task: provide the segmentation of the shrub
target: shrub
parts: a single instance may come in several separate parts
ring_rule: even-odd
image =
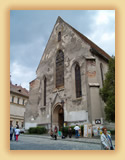
[[[62,128],[61,130],[66,137],[68,134],[69,127],[62,127]],[[82,130],[84,130],[84,126],[83,125],[79,127],[81,127],[81,135],[83,136],[84,131]],[[75,135],[75,132],[74,127],[76,126],[70,126],[72,129],[72,134]]]
[[[84,130],[84,126],[82,124],[81,129],[81,136],[83,136]]]
[[[30,127],[28,131],[30,134],[36,133],[36,127]]]
[[[75,132],[74,127],[76,126],[71,126],[72,130],[72,134],[76,135],[75,134]]]
[[[28,132],[31,134],[42,134],[46,133],[46,128],[42,126],[40,127],[33,127],[29,128]]]
[[[61,132],[62,130],[63,135],[66,136],[68,135],[68,128],[70,127],[62,127]]]

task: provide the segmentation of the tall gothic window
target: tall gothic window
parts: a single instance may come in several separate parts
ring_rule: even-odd
[[[46,106],[46,84],[47,80],[45,76],[44,81],[44,106]]]
[[[58,42],[61,41],[61,32],[59,32],[58,35]]]
[[[101,62],[100,65],[100,69],[101,73],[102,85],[103,85],[104,78],[103,77],[103,66]]]
[[[76,98],[78,98],[82,96],[81,84],[81,80],[80,67],[77,63],[75,67],[75,80],[76,94]]]
[[[64,86],[64,53],[61,51],[63,50],[59,50],[57,53],[56,60],[56,88],[58,88]]]

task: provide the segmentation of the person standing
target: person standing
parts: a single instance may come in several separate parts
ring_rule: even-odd
[[[16,137],[16,141],[18,141],[18,137],[20,133],[20,130],[18,125],[17,128],[15,130]]]
[[[102,129],[103,134],[102,132],[101,139],[101,150],[114,150],[114,148],[112,144],[112,140],[110,136],[107,132],[107,130],[104,126]]]
[[[78,135],[80,127],[76,124],[75,128],[74,126],[75,132],[75,137],[78,138],[79,136]]]
[[[73,137],[72,136],[72,128],[70,126],[68,131],[69,135],[69,138]]]
[[[16,142],[16,131],[15,133],[16,127],[14,127],[14,139]]]
[[[58,130],[57,126],[55,126],[54,131],[54,136],[55,140],[57,140],[57,136]]]
[[[12,140],[13,134],[13,126],[11,124],[10,129],[10,140]]]

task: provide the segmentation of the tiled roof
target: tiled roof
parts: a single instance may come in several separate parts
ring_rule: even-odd
[[[29,97],[29,93],[27,89],[23,88],[21,87],[23,86],[13,85],[11,82],[10,84],[10,92],[12,92],[16,94],[18,94],[24,96]]]

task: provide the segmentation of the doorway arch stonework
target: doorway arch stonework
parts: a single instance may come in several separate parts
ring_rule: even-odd
[[[64,121],[64,111],[63,107],[61,103],[57,103],[54,107],[52,111],[52,124],[53,128],[55,126],[57,126],[60,131],[61,127],[63,127]]]

